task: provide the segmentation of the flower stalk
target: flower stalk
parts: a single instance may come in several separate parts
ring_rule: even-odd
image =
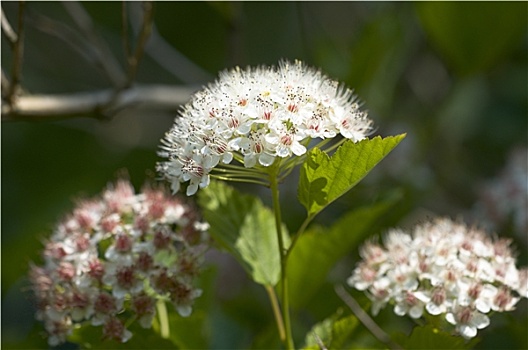
[[[280,307],[278,302],[276,293],[272,286],[266,286],[265,288],[267,292],[272,305],[272,309],[274,314],[278,329],[280,338],[283,343],[286,339],[286,334],[283,320]]]
[[[280,162],[276,162],[276,168],[275,166],[270,169],[270,187],[272,194],[272,205],[275,217],[276,228],[279,250],[281,270],[281,302],[282,320],[284,324],[285,338],[283,339],[286,349],[294,349],[293,336],[292,338],[289,304],[289,298],[287,284],[287,249],[285,246],[282,228],[282,222],[280,204],[279,188],[278,187],[277,171],[279,168]]]
[[[164,300],[160,299],[161,300],[158,300],[156,305],[157,309],[159,322],[160,324],[160,334],[162,338],[166,339],[170,338],[170,327],[168,319],[168,315],[166,305]]]

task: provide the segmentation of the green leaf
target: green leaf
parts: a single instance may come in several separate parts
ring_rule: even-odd
[[[127,342],[123,343],[113,340],[102,340],[103,330],[103,326],[94,326],[87,324],[74,330],[71,336],[67,337],[69,341],[79,344],[81,349],[165,349],[175,349],[175,345],[170,340],[161,338],[161,336],[151,329],[144,329],[135,322],[127,329],[132,332],[132,336]]]
[[[467,342],[460,336],[455,336],[445,331],[440,330],[429,324],[424,326],[416,326],[409,336],[399,334],[395,337],[395,341],[401,345],[406,349],[467,349],[471,348],[474,344],[473,342]]]
[[[522,47],[526,31],[526,2],[480,2],[476,3],[468,2],[420,2],[416,4],[421,22],[431,42],[445,58],[448,63],[461,75],[476,73],[488,69],[501,58],[506,56],[517,47]]]
[[[357,319],[353,314],[345,317],[341,317],[342,311],[338,310],[335,314],[331,316],[319,323],[313,326],[311,330],[307,334],[305,338],[305,345],[302,349],[307,349],[320,350],[322,345],[323,346],[328,349],[338,349],[343,348],[348,337],[352,334],[359,323]]]
[[[324,152],[316,148],[312,149],[307,155],[306,159],[301,168],[301,173],[298,190],[298,198],[307,211],[309,216],[314,216],[335,200],[344,194],[354,186],[364,177],[404,138],[405,134],[384,138],[378,137],[363,140],[357,143],[348,140],[330,157]]]
[[[352,211],[344,215],[331,228],[326,228],[318,226],[310,228],[299,237],[295,247],[288,258],[287,274],[290,297],[290,305],[294,308],[299,308],[306,304],[321,287],[326,280],[329,271],[341,258],[355,249],[364,238],[370,235],[394,207],[400,200],[402,195],[399,191],[397,194],[380,203]]]
[[[205,332],[208,330],[203,326],[207,318],[207,312],[204,310],[194,310],[190,316],[186,317],[181,317],[178,313],[173,310],[168,310],[170,331],[170,340],[180,348],[183,349],[205,349],[209,347],[208,340],[211,336]],[[172,306],[168,305],[166,306],[169,308]]]
[[[257,197],[239,193],[233,188],[221,182],[212,182],[208,187],[200,191],[198,199],[205,219],[210,225],[209,234],[220,244],[237,259],[256,283],[272,286],[276,285],[280,277],[280,258],[274,216],[271,210],[265,206]],[[282,232],[286,232],[284,226]]]

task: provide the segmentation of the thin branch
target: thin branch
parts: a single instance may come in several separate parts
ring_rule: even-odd
[[[119,88],[125,85],[127,80],[122,68],[107,45],[99,38],[94,29],[94,24],[90,16],[79,2],[63,2],[64,7],[72,18],[88,41],[96,48],[98,62],[102,67],[114,85]]]
[[[12,105],[2,102],[2,121],[14,121],[25,120],[42,121],[56,119],[62,119],[81,116],[99,118],[103,116],[110,117],[122,109],[138,105],[160,109],[174,110],[188,101],[190,97],[197,87],[158,85],[138,85],[121,91],[116,94],[115,90],[111,89],[89,92],[75,93],[71,94],[37,95],[18,96]]]
[[[121,11],[122,27],[121,33],[122,37],[123,46],[125,57],[128,61],[129,58],[132,54],[129,36],[128,27],[128,18],[127,1],[122,1]]]
[[[128,61],[128,83],[131,84],[135,78],[139,64],[145,50],[145,46],[149,38],[152,31],[153,23],[153,3],[148,1],[143,3],[143,19],[140,31],[138,35],[135,50],[133,55],[131,54],[130,47],[127,59]]]
[[[16,40],[13,45],[13,63],[11,73],[11,81],[9,85],[9,89],[6,98],[9,104],[13,104],[15,95],[19,88],[21,72],[23,58],[24,40],[24,26],[25,4],[24,0],[19,2],[18,18],[17,29],[17,33]]]
[[[1,85],[2,99],[7,98],[8,91],[10,90],[10,84],[9,80],[6,75],[2,67],[1,72]]]
[[[83,36],[69,26],[65,24],[38,13],[30,13],[29,19],[34,27],[43,32],[54,36],[62,40],[89,62],[92,63],[99,64],[98,54],[95,48],[85,40]],[[99,65],[99,68],[103,69],[104,73],[104,68]]]
[[[4,13],[3,8],[1,8],[1,25],[2,31],[13,48],[18,39],[17,35],[12,28],[7,18]]]
[[[211,80],[211,75],[188,58],[179,52],[162,37],[157,30],[153,23],[151,30],[151,34],[149,40],[145,46],[145,52],[155,61],[161,66],[185,84],[193,84],[206,82]],[[136,2],[131,2],[129,7],[131,24],[135,32],[139,32],[141,27],[141,11],[140,4]]]
[[[321,350],[328,350],[326,346],[324,344],[321,339],[314,330],[313,334],[314,338],[316,341],[320,349]]]
[[[342,300],[352,311],[354,314],[362,323],[378,340],[386,345],[391,349],[398,350],[403,349],[400,345],[393,341],[389,335],[380,328],[370,316],[366,313],[352,296],[340,285],[336,285],[334,289],[336,293]]]

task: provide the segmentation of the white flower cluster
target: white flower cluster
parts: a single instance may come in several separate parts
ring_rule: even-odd
[[[207,225],[199,222],[195,211],[176,198],[172,197],[161,189],[145,188],[142,193],[136,195],[133,188],[128,181],[121,180],[103,192],[103,197],[82,201],[70,215],[57,225],[43,252],[44,266],[31,266],[30,277],[37,301],[37,318],[43,321],[47,332],[49,345],[54,346],[64,342],[76,325],[89,323],[95,326],[102,325],[104,338],[126,342],[133,334],[125,328],[123,320],[134,316],[142,327],[150,328],[156,312],[156,301],[162,300],[171,302],[182,317],[190,314],[193,300],[202,293],[193,284],[198,273],[205,246],[205,232]]]
[[[393,304],[395,314],[402,316],[406,314],[413,318],[420,318],[425,310],[432,315],[445,314],[445,319],[456,327],[456,331],[466,338],[473,338],[477,333],[477,329],[481,329],[489,325],[490,321],[487,314],[491,311],[500,312],[512,310],[521,297],[528,298],[528,269],[517,270],[508,239],[500,239],[493,241],[483,232],[452,221],[448,219],[438,219],[433,222],[420,225],[414,228],[412,235],[396,229],[389,231],[385,237],[383,246],[373,242],[368,242],[360,249],[361,260],[348,280],[349,285],[359,290],[365,291],[372,303],[372,312],[375,316],[387,303]]]
[[[169,160],[158,164],[158,169],[172,184],[173,191],[179,191],[180,183],[189,181],[187,195],[193,195],[198,188],[208,186],[209,174],[219,163],[228,164],[234,159],[248,168],[272,165],[277,157],[303,156],[310,140],[315,138],[328,139],[340,134],[344,137],[356,141],[364,139],[373,127],[365,112],[361,111],[351,90],[344,88],[318,71],[307,67],[300,62],[291,63],[283,61],[278,68],[250,68],[243,70],[238,68],[221,73],[217,81],[195,94],[190,102],[184,107],[172,128],[163,139],[160,155]]]

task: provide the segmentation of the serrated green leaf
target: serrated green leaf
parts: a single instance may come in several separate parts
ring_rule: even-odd
[[[338,310],[335,314],[320,322],[313,326],[311,330],[307,334],[305,338],[305,345],[302,349],[320,350],[323,346],[328,349],[338,349],[343,348],[348,337],[352,334],[359,323],[357,319],[353,314],[345,317],[341,317],[342,311]]]
[[[294,249],[289,256],[287,269],[290,298],[290,305],[294,308],[299,308],[306,304],[323,284],[331,268],[345,255],[353,250],[366,237],[372,233],[378,223],[382,222],[382,218],[402,199],[400,193],[384,201],[377,204],[352,211],[344,215],[331,228],[317,227],[312,227],[299,238]]]
[[[331,348],[335,349],[339,349],[343,348],[347,340],[350,336],[355,330],[355,329],[359,323],[358,319],[354,315],[350,315],[350,316],[342,318],[336,321],[333,326],[332,335]]]
[[[213,238],[235,257],[247,271],[254,281],[260,284],[272,286],[276,285],[280,277],[280,258],[274,216],[271,210],[265,206],[257,197],[240,193],[233,188],[220,182],[212,182],[208,187],[200,191],[198,199],[205,219],[210,225],[209,232]]]
[[[332,326],[336,319],[336,315],[332,315],[332,316],[320,322],[313,326],[311,330],[306,334],[304,350],[320,350],[322,345],[327,348],[330,343],[332,339]]]
[[[344,194],[354,186],[363,178],[404,138],[405,134],[384,138],[378,137],[363,140],[357,143],[348,140],[343,143],[331,157],[324,152],[317,148],[312,149],[307,155],[306,159],[302,166],[298,190],[298,198],[307,211],[309,216],[314,216],[335,200]]]
[[[455,336],[445,331],[440,330],[429,324],[424,326],[416,326],[409,336],[402,335],[395,340],[406,349],[443,349],[441,350],[450,349],[467,349],[471,348],[473,344],[471,342],[467,343],[465,341],[461,336]]]

